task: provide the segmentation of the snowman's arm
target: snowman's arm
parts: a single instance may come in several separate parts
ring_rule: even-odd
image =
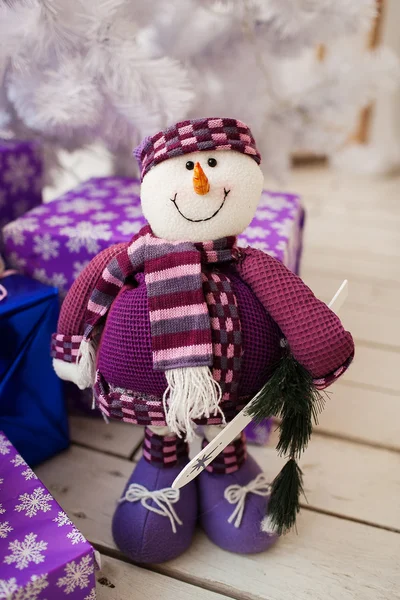
[[[58,376],[63,379],[75,382],[75,370],[78,351],[84,332],[84,317],[89,299],[98,279],[106,266],[114,257],[127,247],[129,242],[114,245],[104,250],[94,257],[73,283],[62,305],[56,333],[52,335],[52,347],[53,365]],[[71,363],[65,366],[64,362]]]
[[[302,280],[274,258],[258,250],[247,248],[242,251],[242,257],[237,266],[239,274],[252,290],[279,327],[289,343],[293,356],[311,373],[317,386],[321,389],[328,386],[345,371],[354,356],[354,344],[351,334],[344,329],[339,318],[324,302],[318,300]]]

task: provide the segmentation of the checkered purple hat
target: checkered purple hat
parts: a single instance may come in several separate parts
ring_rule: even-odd
[[[161,162],[170,158],[197,151],[214,150],[234,150],[248,155],[260,164],[261,158],[250,130],[244,123],[238,120],[229,118],[203,118],[205,119],[186,120],[178,123],[146,139],[135,149],[134,154],[140,165],[142,179],[152,167]]]

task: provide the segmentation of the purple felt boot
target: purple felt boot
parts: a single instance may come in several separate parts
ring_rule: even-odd
[[[193,536],[197,518],[197,499],[196,482],[192,482],[180,490],[173,490],[170,485],[188,461],[187,454],[187,444],[174,436],[163,437],[154,434],[146,428],[143,455],[128,481],[113,518],[112,528],[114,540],[119,549],[132,560],[138,563],[160,563],[177,557],[189,547]]]
[[[260,468],[251,456],[247,456],[245,448],[245,438],[243,436],[225,449],[198,477],[199,516],[201,525],[208,536],[215,544],[224,549],[232,552],[246,554],[258,553],[266,550],[277,540],[278,536],[270,532],[262,530],[262,521],[266,522],[267,510],[269,498],[270,487]]]

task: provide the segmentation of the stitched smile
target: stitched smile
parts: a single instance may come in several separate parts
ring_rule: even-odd
[[[170,199],[173,203],[179,213],[185,220],[196,223],[208,221],[215,217],[220,211],[223,207],[225,203],[227,197],[230,192],[230,190],[226,190],[224,187],[224,198],[221,204],[217,210],[210,216],[206,218],[196,219],[189,218],[184,215],[177,204],[176,197],[177,199],[177,192],[174,197]]]

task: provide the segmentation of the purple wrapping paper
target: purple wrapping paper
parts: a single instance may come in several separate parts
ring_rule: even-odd
[[[97,253],[112,244],[129,240],[144,224],[139,195],[140,185],[139,181],[125,178],[110,177],[91,179],[63,195],[60,199],[32,210],[4,228],[4,234],[6,249],[5,254],[11,264],[27,275],[57,287],[65,293],[82,270]],[[239,244],[259,248],[276,257],[293,270],[297,272],[301,246],[301,236],[304,214],[298,195],[264,191],[255,218],[244,234],[239,237]]]
[[[2,227],[42,202],[42,160],[40,144],[36,141],[4,140],[0,139],[0,232]]]
[[[63,598],[70,600],[95,600],[95,565],[94,550],[65,514],[40,481],[11,444],[4,434],[0,432],[0,599],[19,600],[59,600]]]

